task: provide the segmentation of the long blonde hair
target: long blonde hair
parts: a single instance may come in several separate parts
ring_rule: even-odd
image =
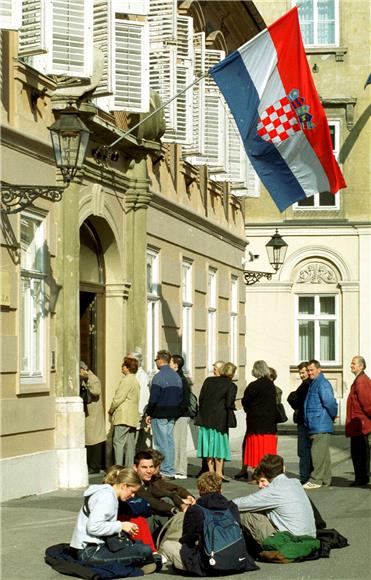
[[[103,480],[103,483],[111,485],[119,484],[123,483],[131,487],[137,487],[141,485],[141,481],[137,473],[131,468],[125,467],[121,465],[113,465],[107,472]]]

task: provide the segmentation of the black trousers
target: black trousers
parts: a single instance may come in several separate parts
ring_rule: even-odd
[[[92,445],[86,446],[87,456],[87,463],[89,468],[94,469],[105,469],[105,441]]]
[[[368,435],[352,436],[351,439],[351,454],[354,470],[356,483],[365,484],[369,483],[370,473],[370,451],[369,446]]]

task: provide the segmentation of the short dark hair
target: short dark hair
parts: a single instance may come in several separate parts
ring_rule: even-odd
[[[306,361],[304,361],[300,363],[297,367],[298,370],[302,370],[303,368],[307,368],[308,364],[308,362]]]
[[[277,373],[275,369],[271,367],[269,367],[269,377],[272,382],[274,382],[277,378]]]
[[[175,354],[174,353],[171,357],[172,361],[176,364],[178,365],[178,371],[179,371],[183,368],[184,364],[184,359],[181,355]]]
[[[309,360],[307,364],[308,366],[310,365],[314,365],[317,369],[320,368],[321,368],[321,364],[318,360],[314,359],[310,359],[312,360]]]
[[[220,493],[222,486],[222,477],[218,474],[214,472],[209,472],[209,471],[202,474],[198,477],[197,484],[198,490],[200,495],[203,495],[207,493]]]
[[[256,468],[254,473],[257,478],[264,477],[270,481],[276,477],[284,472],[284,463],[283,459],[280,455],[270,454],[265,454]]]
[[[160,466],[164,459],[165,459],[165,455],[159,451],[154,449],[148,449],[148,453],[151,455],[155,467]]]
[[[170,361],[171,357],[171,353],[167,350],[159,350],[157,353],[156,358],[164,361],[168,364]]]
[[[127,367],[127,368],[131,374],[136,374],[139,365],[138,361],[134,358],[129,357],[125,357],[123,361],[122,365]]]
[[[148,451],[139,451],[134,457],[134,463],[137,467],[138,466],[141,460],[153,460],[152,454]]]

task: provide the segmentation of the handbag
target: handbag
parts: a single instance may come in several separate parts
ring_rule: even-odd
[[[124,532],[119,533],[121,534],[116,534],[109,536],[104,537],[107,548],[113,553],[118,551],[125,547],[128,547],[134,545],[135,541],[131,539],[129,535]]]
[[[80,387],[80,397],[82,398],[84,405],[88,405],[89,404],[93,401],[93,397],[88,387],[83,384],[81,384]]]
[[[188,409],[188,413],[190,418],[194,418],[197,416],[198,410],[198,400],[196,395],[191,391],[190,394],[189,404]]]
[[[228,409],[228,428],[235,428],[237,425],[237,420],[233,409]]]
[[[288,421],[288,418],[285,411],[284,405],[281,403],[277,403],[276,406],[276,423],[284,423]]]

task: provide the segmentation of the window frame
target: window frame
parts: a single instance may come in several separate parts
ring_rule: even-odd
[[[239,285],[238,276],[233,275],[231,276],[230,297],[230,359],[237,368],[238,366],[238,321],[239,289]]]
[[[340,301],[339,293],[333,292],[320,292],[316,293],[310,292],[298,292],[295,296],[295,328],[294,332],[295,340],[295,356],[297,363],[306,358],[301,356],[300,350],[299,329],[299,320],[314,320],[314,350],[313,357],[309,357],[320,361],[323,366],[337,366],[339,363],[340,318],[339,299]],[[335,338],[334,351],[334,360],[328,360],[321,358],[320,345],[320,321],[334,321],[334,334]],[[299,299],[303,297],[314,297],[314,314],[299,314]],[[335,311],[334,315],[326,314],[321,315],[320,308],[320,298],[333,296],[334,300]]]
[[[341,191],[338,191],[334,196],[335,201],[335,205],[321,205],[321,193],[316,193],[312,196],[300,201],[305,201],[305,199],[310,199],[313,197],[314,201],[313,205],[304,206],[299,205],[299,202],[296,202],[293,207],[295,212],[312,211],[319,211],[323,212],[334,211],[339,211],[341,203]],[[341,119],[330,119],[328,121],[329,127],[334,127],[334,142],[333,153],[337,161],[339,156],[340,151]]]
[[[191,260],[183,259],[181,266],[182,277],[181,282],[182,308],[182,355],[185,362],[184,367],[184,371],[191,374],[193,362],[193,263]]]
[[[339,0],[326,0],[329,2],[333,1],[334,5],[334,14],[335,32],[335,36],[334,43],[318,43],[318,28],[319,24],[318,11],[318,0],[312,0],[313,6],[313,43],[306,43],[304,37],[303,32],[302,34],[303,42],[306,49],[318,47],[328,48],[338,47],[340,40],[340,32],[339,9]],[[300,5],[300,0],[292,0],[293,6]],[[300,22],[300,6],[298,6],[299,24]]]
[[[217,269],[210,267],[208,268],[207,279],[207,368],[208,372],[212,372],[215,361],[217,357]]]
[[[41,265],[40,269],[24,266],[22,258],[24,254],[21,241],[21,261],[19,273],[19,316],[21,329],[19,335],[19,357],[20,362],[19,375],[20,379],[19,386],[21,393],[48,391],[47,380],[48,365],[49,321],[45,308],[46,304],[46,298],[45,287],[47,275],[45,265],[44,244],[47,237],[47,216],[38,212],[23,211],[21,215],[20,228],[20,237],[21,235],[22,219],[31,220],[39,224],[37,232],[38,241],[36,251],[41,250]],[[35,339],[34,323],[38,308],[32,298],[32,288],[36,283],[40,284],[42,299],[40,321],[40,331]],[[26,370],[23,366],[24,343],[27,343],[27,350],[30,359]],[[28,297],[23,291],[24,281],[28,281],[30,285],[30,293]],[[37,370],[35,363],[35,356],[38,350],[40,360]],[[26,321],[25,317],[26,299],[28,304],[28,315]]]
[[[160,306],[159,285],[159,255],[160,253],[158,249],[147,247],[146,258],[146,269],[147,291],[147,372],[151,373],[157,369],[154,361],[156,354],[159,349],[159,321],[160,315],[159,310]],[[151,288],[153,287],[154,291],[149,291],[148,278],[148,261],[150,257],[152,259],[153,271]]]

